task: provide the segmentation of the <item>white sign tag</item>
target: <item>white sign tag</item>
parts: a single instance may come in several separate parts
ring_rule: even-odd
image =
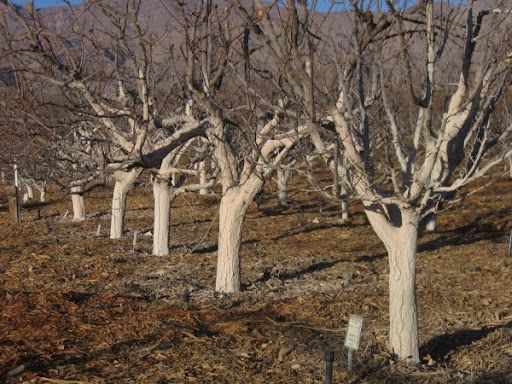
[[[344,344],[346,348],[353,350],[357,350],[359,347],[361,332],[363,320],[362,316],[350,314],[347,332]]]

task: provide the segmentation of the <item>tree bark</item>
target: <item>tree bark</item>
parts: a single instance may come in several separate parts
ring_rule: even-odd
[[[341,191],[340,195],[341,201],[341,206],[342,220],[347,221],[349,220],[348,200],[348,196],[346,188],[343,182],[341,184]]]
[[[28,196],[28,197],[30,200],[34,198],[34,194],[33,187],[31,185],[27,184],[26,187],[27,192]]]
[[[390,350],[400,358],[410,362],[419,362],[419,354],[416,295],[416,281],[415,276],[417,244],[419,217],[414,210],[399,208],[395,206],[388,206],[388,217],[375,211],[365,210],[372,226],[387,249],[389,261],[389,302],[390,324]]]
[[[206,185],[207,183],[206,165],[204,160],[198,163],[199,179],[200,186],[201,185]],[[207,195],[208,193],[208,188],[204,187],[199,190],[199,195]]]
[[[71,193],[73,212],[73,221],[82,221],[86,219],[85,210],[85,206],[82,186],[75,186],[71,188]]]
[[[425,226],[425,230],[428,232],[434,232],[436,229],[436,216],[437,215],[433,214],[429,216],[428,215]]]
[[[216,291],[219,292],[231,293],[240,291],[240,249],[242,234],[242,227],[246,212],[256,195],[261,189],[263,185],[263,179],[254,173],[246,182],[239,186],[229,188],[224,194],[220,202],[219,215],[219,229],[216,284]]]
[[[113,176],[115,181],[112,202],[112,211],[111,220],[110,239],[117,239],[122,238],[124,230],[124,220],[126,204],[126,199],[129,191],[142,172],[143,169],[135,168],[128,172],[122,171],[116,171]]]
[[[171,186],[169,180],[159,179],[155,179],[153,183],[154,205],[154,217],[153,240],[153,255],[160,256],[165,256],[169,254],[169,238],[170,216],[170,204],[174,197],[174,190]]]
[[[40,191],[40,202],[44,203],[45,201],[46,203],[46,189],[44,185]]]
[[[288,205],[288,193],[287,186],[288,180],[290,176],[290,171],[285,169],[278,169],[277,172],[277,176],[278,196],[279,204],[284,207]]]

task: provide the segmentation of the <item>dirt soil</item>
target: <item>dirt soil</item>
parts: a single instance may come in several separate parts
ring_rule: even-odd
[[[180,196],[172,206],[171,251],[170,257],[151,256],[152,199],[150,186],[139,186],[129,196],[126,235],[121,241],[108,239],[110,189],[96,190],[85,199],[89,219],[80,223],[70,222],[70,200],[54,192],[48,204],[31,203],[23,208],[21,226],[11,225],[4,206],[0,213],[0,383],[324,383],[325,349],[335,350],[334,383],[512,383],[512,258],[506,255],[512,223],[512,180],[504,178],[488,178],[466,190],[474,192],[479,185],[491,182],[490,186],[466,197],[453,209],[440,214],[437,231],[420,238],[417,272],[419,317],[422,363],[416,366],[405,365],[387,352],[388,316],[387,255],[357,204],[351,205],[352,221],[343,223],[336,204],[322,204],[316,195],[297,188],[287,209],[278,209],[272,183],[268,184],[258,206],[252,205],[245,224],[242,257],[243,293],[223,296],[214,292],[218,196]],[[347,353],[343,346],[348,316],[353,313],[364,317],[361,345],[355,356],[354,371],[349,374],[346,367]],[[133,246],[134,231],[139,231],[137,245]]]

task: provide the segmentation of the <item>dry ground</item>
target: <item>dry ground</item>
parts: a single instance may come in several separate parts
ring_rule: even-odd
[[[96,191],[85,199],[89,215],[86,222],[74,223],[62,218],[71,202],[55,193],[48,204],[24,207],[21,226],[10,225],[4,208],[0,214],[0,383],[323,383],[324,349],[333,348],[336,354],[334,383],[512,383],[512,259],[506,256],[508,234],[512,226],[512,181],[508,179],[485,179],[493,185],[468,197],[456,208],[440,215],[437,232],[421,237],[418,258],[418,295],[422,365],[406,366],[386,353],[387,327],[387,258],[383,248],[355,204],[351,223],[340,223],[336,205],[320,205],[314,194],[292,193],[293,202],[288,209],[278,209],[269,184],[261,205],[250,209],[244,232],[242,277],[245,292],[229,296],[214,294],[214,287],[218,197],[183,196],[176,200],[172,212],[172,254],[168,257],[151,256],[151,237],[140,234],[136,250],[132,249],[133,230],[145,232],[151,229],[152,205],[150,187],[139,187],[130,195],[126,238],[115,241],[108,239],[110,189]],[[350,376],[345,368],[346,352],[342,347],[349,313],[361,314],[364,318],[361,348],[356,355],[355,370]],[[97,224],[102,224],[101,235],[96,237]]]

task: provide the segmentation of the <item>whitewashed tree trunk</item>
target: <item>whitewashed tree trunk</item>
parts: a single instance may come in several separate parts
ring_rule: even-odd
[[[346,221],[349,219],[348,200],[348,196],[346,188],[343,182],[341,184],[341,194],[340,192],[341,200],[341,206],[342,220]]]
[[[207,183],[206,165],[204,160],[198,163],[199,181],[200,185],[206,185]],[[208,188],[204,187],[199,190],[199,195],[207,195],[208,193]]]
[[[46,202],[46,186],[47,182],[46,181],[42,181],[39,183],[35,182],[35,186],[38,191],[40,195],[39,201],[43,203]]]
[[[122,238],[124,230],[124,220],[127,194],[143,170],[137,168],[128,172],[122,171],[116,171],[114,174],[114,178],[115,182],[112,201],[112,211],[111,220],[110,239],[117,239]]]
[[[23,194],[23,198],[22,199],[24,203],[28,202],[30,199],[29,200],[29,196],[28,192]]]
[[[42,186],[39,192],[40,192],[40,202],[44,203],[45,201],[46,203],[46,187],[47,186],[43,185]]]
[[[33,188],[30,184],[26,184],[26,188],[28,197],[28,199],[34,199],[34,193]]]
[[[281,169],[281,168],[277,170],[277,176],[278,196],[279,204],[284,207],[288,205],[288,191],[287,186],[291,171],[286,169]]]
[[[85,206],[82,186],[75,186],[71,188],[71,193],[73,212],[73,221],[82,221],[86,219],[85,212]]]
[[[161,179],[155,179],[153,183],[154,207],[154,217],[153,240],[153,255],[160,256],[165,256],[169,254],[169,238],[170,216],[170,205],[174,195],[174,190],[170,184],[170,181]]]
[[[229,188],[223,196],[220,203],[219,214],[219,230],[216,283],[216,291],[219,292],[231,293],[240,291],[240,248],[242,236],[242,227],[246,212],[256,195],[261,189],[263,185],[263,179],[254,173],[243,185]]]
[[[427,217],[427,220],[425,224],[425,230],[428,232],[434,232],[436,229],[436,215],[434,214],[432,214]]]
[[[400,358],[410,362],[419,362],[419,352],[416,295],[416,281],[415,277],[416,265],[417,239],[418,234],[419,216],[412,210],[401,209],[396,206],[388,206],[388,214],[392,219],[388,221],[383,214],[369,210],[365,211],[372,226],[387,249],[389,261],[389,299],[390,321],[390,349]]]

